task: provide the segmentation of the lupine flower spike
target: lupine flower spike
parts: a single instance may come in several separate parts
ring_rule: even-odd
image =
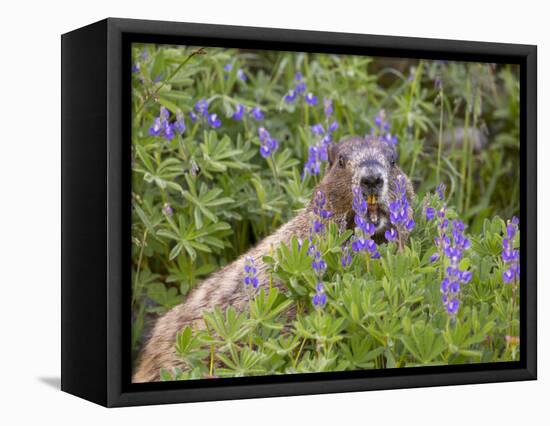
[[[430,257],[430,262],[435,262],[443,256],[448,260],[448,266],[445,268],[443,261],[441,266],[444,270],[444,277],[440,286],[442,301],[447,313],[452,316],[456,315],[460,306],[460,302],[461,286],[470,282],[473,276],[472,272],[468,270],[460,270],[459,265],[461,260],[464,256],[464,252],[469,249],[471,244],[469,239],[464,234],[465,227],[464,223],[459,220],[453,220],[451,224],[446,216],[447,209],[445,203],[438,211],[433,207],[426,207],[426,220],[432,220],[437,219],[437,225],[438,235],[434,241],[438,251]],[[444,202],[445,196],[445,185],[441,182],[436,190],[439,199]]]
[[[328,157],[327,147],[333,138],[333,132],[337,130],[338,126],[338,121],[330,119],[333,111],[332,100],[328,99],[325,99],[323,105],[324,105],[325,119],[325,125],[318,123],[311,126],[311,134],[315,137],[316,141],[315,145],[311,146],[308,151],[308,159],[304,166],[303,177],[305,179],[306,174],[315,175],[320,173],[322,162],[327,161]]]
[[[464,224],[458,220],[453,220],[451,228],[452,239],[445,235],[442,241],[445,256],[449,259],[450,264],[445,270],[445,277],[441,283],[440,289],[442,294],[442,301],[448,314],[452,316],[456,314],[460,305],[460,297],[461,285],[466,284],[472,279],[472,272],[467,270],[460,270],[459,263],[463,256],[463,252],[470,247],[470,240],[464,236]]]
[[[237,121],[243,120],[242,119],[245,111],[245,107],[241,104],[237,104],[236,109],[232,116],[233,119]]]
[[[317,284],[316,288],[316,292],[314,296],[313,297],[313,303],[315,307],[320,309],[321,308],[325,306],[327,302],[327,298],[326,294],[324,290],[324,286],[322,282],[321,282]]]
[[[181,134],[185,130],[185,126],[182,113],[178,113],[176,117],[176,122],[173,124],[169,122],[170,112],[163,106],[161,106],[160,109],[159,117],[156,117],[152,125],[149,129],[149,135],[157,137],[162,137],[167,140],[171,140],[175,136],[174,130]]]
[[[411,232],[415,225],[414,219],[412,217],[412,209],[411,209],[407,198],[406,189],[406,181],[404,177],[400,176],[394,181],[396,198],[389,206],[390,214],[390,221],[393,227],[386,231],[385,236],[388,241],[393,241],[397,239],[399,232]]]
[[[367,204],[363,197],[362,190],[358,187],[353,187],[353,197],[352,206],[355,213],[354,221],[356,225],[354,239],[351,245],[353,252],[357,253],[363,251],[367,253],[370,258],[375,259],[380,257],[376,243],[371,237],[375,232],[375,228],[374,224],[370,223],[367,218]]]
[[[369,136],[378,138],[380,140],[388,142],[392,145],[396,145],[398,142],[398,138],[390,133],[390,125],[387,120],[386,115],[384,110],[380,110],[378,114],[374,118],[374,122],[375,126],[371,128]]]
[[[519,221],[517,217],[513,217],[506,227],[506,235],[502,243],[502,259],[507,267],[502,276],[504,283],[509,284],[519,282],[520,274],[520,268],[519,261],[520,259],[519,250],[514,249],[514,240],[518,231]]]
[[[263,127],[258,127],[258,136],[261,144],[260,149],[260,153],[262,157],[267,158],[271,156],[271,154],[277,150],[279,145],[277,140],[271,137],[267,129]]]
[[[244,269],[245,275],[243,279],[243,283],[246,289],[250,291],[250,290],[254,290],[258,288],[259,284],[258,273],[256,265],[254,259],[250,256],[245,256],[245,262]]]
[[[296,100],[297,96],[303,94],[305,91],[307,87],[305,82],[303,81],[303,77],[301,72],[296,72],[295,77],[295,81],[297,82],[295,88],[289,90],[285,96],[284,97],[284,101],[289,104],[294,102]]]

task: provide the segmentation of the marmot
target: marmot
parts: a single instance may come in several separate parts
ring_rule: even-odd
[[[257,268],[260,286],[269,281],[266,265],[262,262],[262,257],[269,254],[282,242],[289,242],[293,235],[305,241],[308,237],[313,215],[311,207],[307,206],[292,219],[233,262],[214,273],[197,285],[182,304],[176,306],[162,316],[158,318],[138,357],[133,377],[133,382],[147,382],[160,380],[159,374],[161,367],[171,371],[176,367],[185,368],[185,364],[177,355],[175,349],[176,334],[185,327],[201,320],[203,311],[212,309],[217,306],[223,309],[231,305],[238,310],[244,309],[248,299],[243,283],[245,259],[248,255],[253,258]],[[389,212],[389,205],[396,197],[393,183],[398,179],[404,180],[409,206],[414,194],[410,180],[396,164],[397,153],[394,145],[376,137],[364,137],[353,136],[327,146],[328,166],[324,176],[313,193],[322,190],[326,197],[326,207],[332,214],[330,219],[342,226],[354,229],[354,213],[352,207],[353,194],[351,188],[360,187],[365,198],[371,201],[368,207],[368,220],[375,225],[376,231],[373,238],[378,244],[385,241],[384,233],[390,227]],[[401,245],[408,236],[401,230],[398,240]],[[284,287],[284,283],[273,283],[280,288]]]

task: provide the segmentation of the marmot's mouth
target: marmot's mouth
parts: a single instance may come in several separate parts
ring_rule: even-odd
[[[378,199],[376,195],[372,194],[367,197],[367,208],[369,221],[375,225],[378,225],[379,219],[379,210]]]

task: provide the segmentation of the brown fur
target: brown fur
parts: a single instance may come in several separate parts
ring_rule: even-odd
[[[293,235],[305,241],[308,237],[313,215],[309,205],[295,217],[236,260],[202,281],[189,295],[183,304],[177,305],[157,320],[139,356],[133,378],[133,382],[147,382],[159,380],[159,369],[164,368],[171,370],[176,367],[185,368],[185,364],[177,355],[175,349],[175,335],[187,325],[203,328],[202,312],[218,306],[223,309],[232,306],[238,310],[243,310],[247,302],[247,295],[243,284],[245,256],[252,256],[257,266],[260,285],[265,285],[269,280],[266,266],[262,260],[263,256],[272,253],[281,242],[288,242]],[[353,228],[352,193],[352,185],[356,184],[358,166],[363,159],[374,159],[383,165],[387,173],[385,177],[389,182],[401,175],[405,177],[407,182],[407,195],[410,201],[414,194],[410,181],[396,165],[391,163],[391,156],[395,154],[394,150],[388,151],[388,145],[375,139],[356,137],[352,137],[329,147],[329,164],[326,174],[315,190],[321,190],[326,194],[328,210],[333,213],[332,220],[344,227]],[[387,195],[381,199],[381,215],[387,215],[387,207],[394,194],[388,186]],[[379,243],[385,240],[383,236],[389,224],[388,219],[386,225],[377,230],[374,237]],[[400,246],[406,239],[408,235],[399,235]],[[275,285],[284,290],[284,284],[276,281]]]

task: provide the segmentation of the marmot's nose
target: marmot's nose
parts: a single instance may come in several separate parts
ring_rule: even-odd
[[[372,191],[375,190],[379,190],[382,188],[383,182],[383,178],[381,174],[379,173],[373,173],[362,177],[361,180],[361,184],[364,188]]]

